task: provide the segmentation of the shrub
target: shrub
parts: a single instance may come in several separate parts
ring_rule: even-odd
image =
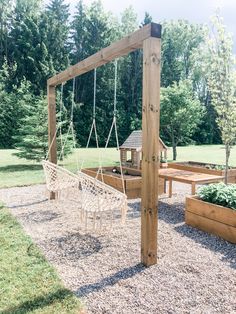
[[[236,210],[236,184],[232,185],[226,185],[223,183],[219,183],[217,184],[211,184],[200,188],[197,193],[201,200],[215,204],[230,208],[234,210]]]

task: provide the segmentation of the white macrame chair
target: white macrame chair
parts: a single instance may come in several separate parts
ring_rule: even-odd
[[[115,211],[120,210],[121,212],[121,222],[124,223],[125,221],[127,209],[127,198],[126,194],[118,191],[105,183],[82,172],[81,169],[75,174],[45,159],[42,163],[46,180],[46,184],[48,191],[56,193],[58,198],[62,191],[67,191],[68,196],[72,190],[76,190],[76,200],[79,204],[79,208],[81,211],[81,222],[83,222],[86,230],[90,228],[90,220],[92,223],[92,230],[101,230],[109,216],[110,225],[112,225]],[[93,120],[86,149],[88,148],[93,129],[94,128],[97,146],[99,149],[95,118],[96,86],[96,68],[94,74],[94,99]],[[59,159],[62,155],[70,130],[71,130],[75,148],[75,138],[73,130],[73,116],[74,102],[75,80],[74,78],[73,84],[71,119],[70,125],[65,139]],[[108,138],[110,139],[115,120],[113,118],[112,126]],[[57,131],[50,146],[49,151],[56,137]],[[115,77],[115,99],[116,97],[116,76]],[[102,174],[102,169],[100,165],[99,170]],[[115,73],[117,76],[117,63]],[[117,129],[115,124],[116,135],[117,137]],[[62,139],[61,131],[60,129],[61,141],[62,143]],[[107,147],[109,141],[108,139],[106,146]]]
[[[81,193],[81,199],[82,221],[85,225],[85,229],[89,229],[92,227],[93,230],[98,230],[105,229],[104,226],[107,227],[107,222],[109,222],[109,226],[111,227],[113,223],[115,213],[117,213],[118,217],[121,218],[121,222],[124,223],[126,218],[127,206],[127,199],[126,195],[101,181],[86,174],[82,172],[78,172],[78,176],[80,181]],[[119,217],[120,212],[121,214]]]
[[[112,226],[114,218],[114,214],[117,210],[121,212],[121,222],[124,223],[126,219],[127,207],[127,197],[125,193],[124,181],[121,162],[120,163],[121,174],[123,193],[115,189],[109,185],[103,182],[103,171],[100,150],[99,153],[99,165],[96,177],[94,178],[82,172],[82,170],[84,163],[83,159],[78,175],[80,179],[82,191],[81,195],[82,209],[85,225],[87,229],[91,217],[92,219],[92,228],[95,229],[102,228],[105,222],[109,221],[110,225]],[[100,149],[98,142],[98,137],[96,123],[96,68],[94,71],[94,87],[93,110],[93,119],[86,146],[86,150],[89,146],[93,130],[95,135],[95,140],[97,149]],[[117,61],[115,61],[115,72],[114,105],[113,120],[106,143],[105,148],[107,148],[110,140],[113,128],[115,129],[117,148],[119,149],[118,135],[116,121],[116,103],[117,81]],[[99,173],[102,181],[98,180]]]
[[[59,131],[60,131],[60,136],[61,150],[59,160],[64,156],[64,149],[71,131],[73,136],[73,106],[74,108],[73,99],[72,102],[71,117],[70,122],[66,136],[64,141],[63,141],[61,125],[62,125],[62,120],[63,98],[63,92],[64,82],[61,86],[60,108],[59,115],[59,126],[57,128],[49,148],[46,158],[42,162],[42,164],[46,181],[46,187],[49,192],[54,192],[57,200],[59,200],[63,194],[67,198],[72,192],[76,192],[76,195],[79,190],[79,181],[77,176],[73,173],[60,166],[49,161],[48,158],[50,151]],[[73,94],[74,92],[75,81],[73,81]],[[78,193],[77,199],[80,198]]]
[[[44,171],[46,182],[46,186],[48,191],[50,192],[54,192],[57,196],[57,198],[59,198],[60,193],[64,191],[68,191],[68,190],[73,188],[78,190],[78,194],[79,192],[79,179],[77,175],[69,171],[62,167],[50,162],[51,161],[45,160],[42,163]]]

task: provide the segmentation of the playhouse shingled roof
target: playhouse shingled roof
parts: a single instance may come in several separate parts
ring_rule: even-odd
[[[135,130],[137,131],[133,131],[125,141],[120,147],[120,149],[126,149],[130,150],[133,149],[137,150],[137,151],[142,149],[142,131],[140,130]],[[163,151],[167,150],[167,147],[161,139],[162,138],[159,138],[160,144],[160,150]]]

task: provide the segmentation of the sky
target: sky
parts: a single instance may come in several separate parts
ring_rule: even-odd
[[[159,22],[164,20],[177,19],[186,19],[191,22],[204,23],[208,23],[210,15],[213,15],[217,8],[220,8],[220,12],[223,17],[228,30],[233,34],[235,44],[236,42],[236,0],[145,0],[141,1],[133,0],[102,0],[104,8],[119,17],[121,12],[131,4],[138,15],[139,22],[142,20],[146,10],[152,17],[154,22]],[[65,0],[70,6],[71,13],[73,14],[75,5],[79,0]],[[94,0],[84,0],[84,4],[90,4]],[[46,0],[48,3],[50,0]]]

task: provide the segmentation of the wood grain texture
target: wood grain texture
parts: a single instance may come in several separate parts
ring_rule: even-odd
[[[141,226],[141,261],[148,266],[157,263],[157,211],[158,189],[159,144],[160,85],[160,62],[161,24],[150,23],[128,36],[120,40],[101,50],[93,55],[49,79],[48,82],[49,115],[51,115],[49,119],[50,129],[49,139],[53,133],[54,123],[56,119],[55,107],[53,110],[53,105],[55,101],[55,86],[65,82],[75,77],[85,73],[139,48],[143,48],[143,103],[142,108],[143,112],[142,117],[143,142],[142,181],[142,203]],[[56,146],[54,147],[51,162],[55,161]]]
[[[189,171],[193,172],[204,173],[206,174],[224,176],[225,171],[224,170],[208,169],[203,167],[199,167],[190,165],[186,165],[179,163],[169,163],[168,166],[168,168],[172,168],[176,169]],[[236,169],[229,169],[228,172],[228,183],[236,183]]]
[[[139,170],[123,167],[123,171],[127,170],[130,174],[134,175],[134,177],[128,178],[128,176],[124,174],[124,179],[125,191],[128,199],[142,198],[141,197],[141,192],[142,182],[141,173]],[[121,177],[117,176],[117,177],[110,174],[104,173],[103,176],[103,182],[113,187],[122,192],[123,192],[123,188],[122,181]],[[81,170],[87,174],[93,177],[97,177],[97,168],[85,168]],[[165,183],[163,179],[159,179],[158,186],[158,194],[160,195],[164,193],[164,185]],[[103,167],[104,170],[111,171],[115,167]],[[102,177],[100,173],[97,178],[102,181]]]
[[[236,228],[236,211],[231,209],[207,202],[201,200],[196,197],[186,197],[186,210],[193,213],[213,220],[232,226]]]
[[[142,112],[142,191],[141,214],[141,260],[144,265],[149,266],[157,263],[157,211],[158,189],[159,150],[159,136],[160,102],[160,50],[161,44],[160,39],[154,38],[149,38],[144,41],[143,46],[143,89]]]
[[[146,39],[151,37],[155,38],[161,36],[161,26],[155,23],[151,23],[147,25],[134,32],[128,36],[118,41],[103,49],[91,56],[85,59],[70,67],[64,71],[56,75],[48,80],[48,85],[55,86],[67,81],[77,76],[85,73],[95,68],[105,64],[117,58],[125,55],[139,48],[142,48],[143,42]]]
[[[217,235],[230,242],[236,243],[236,211],[231,209],[220,206],[199,200],[197,197],[186,197],[185,216],[185,220],[186,224],[204,231]]]
[[[186,224],[201,230],[218,236],[232,243],[236,243],[236,228],[220,222],[201,216],[198,215],[186,210],[185,213],[185,220]]]
[[[55,87],[51,86],[48,86],[47,90],[48,108],[48,145],[50,149],[49,152],[49,161],[56,164],[57,162],[57,148],[56,135],[55,137],[56,131],[56,94]],[[54,199],[56,198],[56,194],[54,192],[50,192],[50,199]]]

